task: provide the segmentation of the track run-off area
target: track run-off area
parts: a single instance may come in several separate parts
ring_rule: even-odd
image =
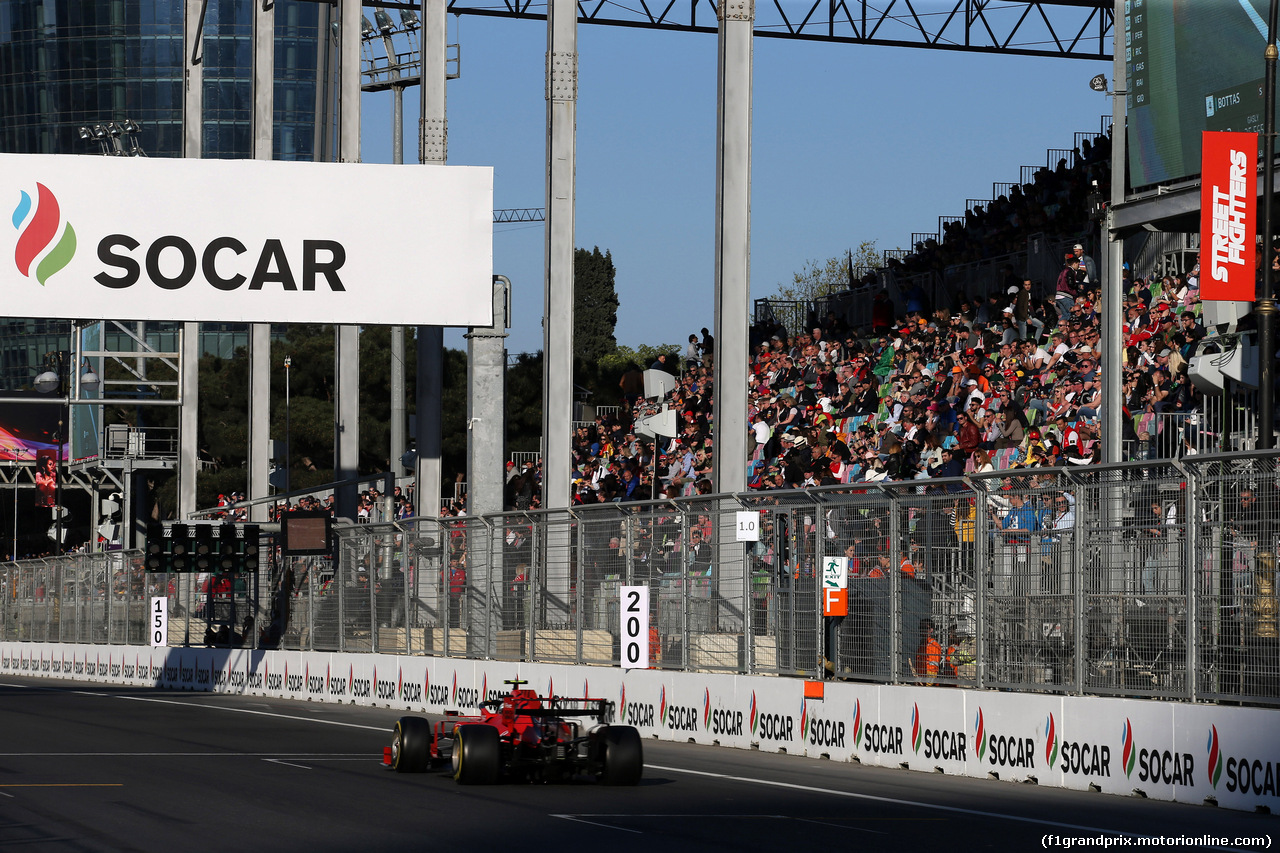
[[[768,752],[645,740],[645,773],[638,788],[610,788],[586,779],[569,784],[459,787],[445,770],[413,775],[388,772],[381,763],[398,710],[240,695],[175,691],[6,675],[0,678],[0,849],[77,851],[270,849],[315,851],[441,849],[440,844],[514,844],[526,849],[721,850],[774,851],[800,845],[812,849],[854,844],[873,850],[1011,850],[1090,845],[1268,849],[1280,823],[1268,815],[991,780],[915,772]]]

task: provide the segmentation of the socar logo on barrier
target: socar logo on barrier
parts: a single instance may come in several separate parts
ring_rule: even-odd
[[[1126,777],[1130,777],[1135,764],[1137,753],[1134,742],[1133,729],[1130,719],[1126,718],[1122,731],[1122,765],[1125,771]]]
[[[70,222],[63,223],[57,198],[46,186],[36,182],[37,198],[33,211],[32,197],[25,191],[21,191],[19,201],[12,215],[13,227],[19,231],[15,252],[15,263],[22,276],[31,277],[31,264],[42,254],[46,253],[35,268],[35,278],[43,287],[48,279],[68,265],[76,252],[76,234]],[[61,236],[54,242],[61,224],[62,228]]]

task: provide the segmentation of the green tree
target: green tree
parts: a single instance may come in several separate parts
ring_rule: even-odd
[[[505,385],[506,389],[505,408],[508,452],[531,452],[540,450],[542,421],[543,352],[519,354],[507,368]]]
[[[850,254],[843,254],[832,257],[821,263],[815,260],[806,261],[801,270],[794,274],[791,284],[779,284],[777,291],[772,298],[793,301],[810,301],[847,288],[850,282]],[[861,269],[881,267],[881,259],[876,249],[876,241],[863,241],[851,255],[855,276]]]
[[[613,352],[617,347],[615,332],[619,302],[615,285],[616,270],[609,251],[602,254],[597,246],[591,251],[580,249],[575,250],[574,267],[574,346],[576,357],[594,365],[600,358]]]

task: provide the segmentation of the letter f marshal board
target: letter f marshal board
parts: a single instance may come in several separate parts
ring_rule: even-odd
[[[847,616],[847,593],[849,560],[842,557],[826,557],[823,562],[822,583],[822,603],[824,616]]]

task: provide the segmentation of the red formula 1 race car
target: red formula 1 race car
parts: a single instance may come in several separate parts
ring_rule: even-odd
[[[520,688],[526,681],[513,680],[511,694],[481,703],[479,716],[451,715],[434,725],[422,717],[402,716],[395,724],[388,766],[399,772],[422,772],[448,760],[455,780],[461,784],[493,784],[502,779],[530,781],[565,781],[579,775],[590,775],[607,785],[636,785],[642,775],[643,753],[641,738],[635,727],[597,723],[585,729],[579,717],[602,721],[611,713],[609,700],[540,697],[533,691]]]

